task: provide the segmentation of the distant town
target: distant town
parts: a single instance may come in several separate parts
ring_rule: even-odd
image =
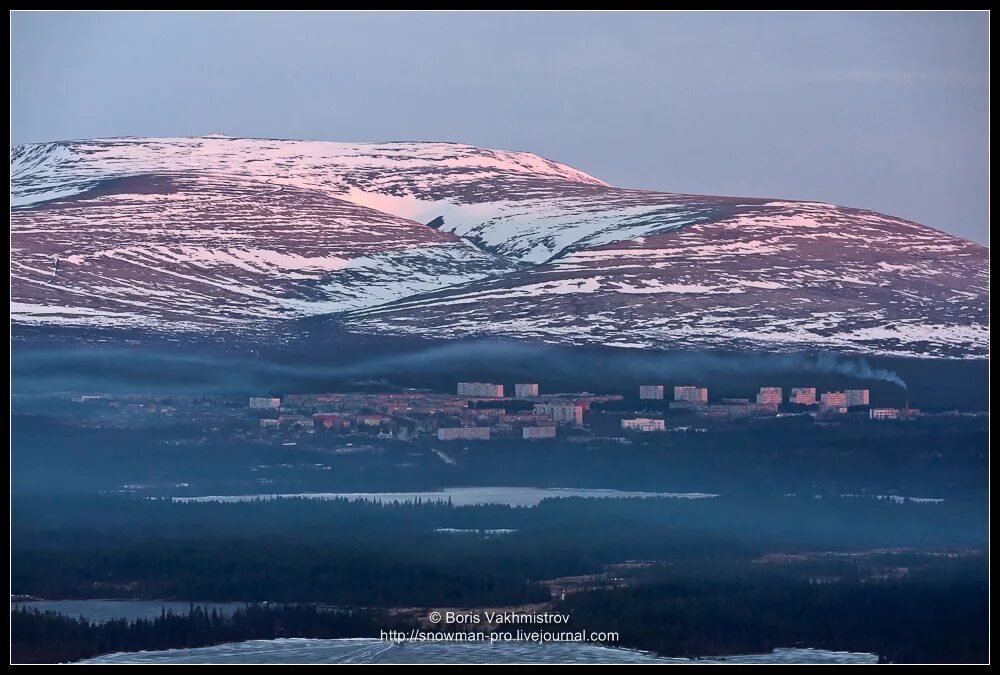
[[[631,437],[660,432],[704,432],[715,423],[746,421],[764,423],[770,420],[804,417],[821,424],[904,421],[922,416],[920,411],[907,405],[902,408],[874,406],[868,388],[818,392],[815,387],[761,387],[752,397],[710,399],[708,387],[686,384],[670,387],[660,384],[642,385],[629,394],[562,393],[543,393],[537,383],[516,383],[510,396],[502,384],[486,382],[457,382],[454,394],[422,389],[372,393],[358,392],[298,393],[279,396],[263,395],[240,399],[230,396],[76,394],[66,398],[95,412],[97,425],[138,422],[169,418],[207,421],[211,426],[235,424],[244,430],[237,435],[254,432],[296,435],[304,431],[407,441],[428,437],[440,441],[487,441],[495,439],[521,439],[530,441],[561,438],[572,441],[605,439],[628,443]],[[960,415],[958,411],[939,415]]]
[[[247,405],[262,429],[298,428],[367,434],[404,440],[432,435],[441,441],[486,441],[497,438],[550,439],[578,430],[589,430],[593,424],[597,405],[626,401],[623,394],[542,393],[538,383],[516,383],[512,396],[506,395],[503,384],[484,382],[458,382],[455,395],[425,391],[368,394],[351,393],[292,394],[281,397],[251,397]],[[717,402],[709,402],[708,388],[691,385],[673,386],[672,400],[665,401],[665,385],[639,385],[637,410],[644,410],[648,416],[620,416],[617,428],[622,436],[635,433],[705,431],[693,425],[669,426],[666,411],[687,411],[698,418],[719,419],[776,418],[804,415],[820,418],[840,417],[845,419],[896,420],[916,417],[920,412],[912,408],[872,407],[868,388],[820,393],[812,387],[791,388],[787,400],[781,387],[761,387],[754,398],[724,398]],[[605,405],[601,411],[603,431],[608,431],[608,416],[615,416]]]

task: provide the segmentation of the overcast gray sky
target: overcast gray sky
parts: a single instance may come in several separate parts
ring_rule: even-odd
[[[988,239],[988,15],[984,13],[427,13],[13,13],[11,19],[11,143],[127,135],[199,135],[216,132],[239,136],[341,140],[446,140],[504,149],[528,150],[577,167],[617,185],[667,191],[819,200],[887,212],[985,243]]]

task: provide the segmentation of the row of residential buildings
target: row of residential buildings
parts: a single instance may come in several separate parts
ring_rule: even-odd
[[[760,387],[754,402],[745,398],[724,398],[721,403],[709,404],[707,388],[689,385],[675,386],[670,408],[688,409],[706,417],[734,418],[758,416],[782,416],[777,410],[786,401],[782,387]],[[845,414],[852,408],[871,406],[870,389],[852,389],[823,392],[817,397],[817,388],[807,387],[791,388],[787,403],[808,406],[817,406],[819,414]],[[640,417],[632,419],[623,419],[621,423],[622,429],[628,431],[660,431],[666,429],[663,420]],[[920,412],[907,406],[903,409],[889,408],[869,408],[868,417],[874,420],[886,420],[913,417]],[[639,389],[639,399],[644,400],[663,400],[665,388],[661,385],[641,385]]]
[[[437,438],[442,441],[465,440],[491,440],[493,432],[492,427],[444,427],[437,430]],[[526,426],[521,429],[523,439],[530,440],[552,439],[556,437],[557,430],[555,426]]]
[[[682,401],[707,403],[708,399],[708,392],[707,388],[688,385],[682,385],[673,387],[673,398],[678,401]],[[663,385],[641,385],[639,388],[639,398],[643,400],[664,400],[665,388]]]
[[[622,395],[598,395],[587,393],[550,394],[540,395],[538,384],[516,384],[514,398],[505,400],[503,385],[484,382],[460,382],[455,395],[419,390],[384,393],[348,393],[294,394],[283,397],[250,397],[248,406],[263,428],[315,429],[347,433],[365,433],[398,438],[431,433],[441,440],[489,440],[498,436],[543,439],[556,437],[560,427],[584,428],[584,416],[593,403],[624,400]],[[687,409],[707,418],[773,417],[792,413],[778,411],[784,402],[817,407],[820,414],[846,413],[851,407],[870,405],[870,392],[866,388],[824,392],[818,396],[815,388],[799,387],[791,389],[786,400],[781,387],[761,387],[755,398],[728,398],[709,404],[708,388],[694,385],[673,386],[671,408]],[[638,432],[663,431],[666,427],[663,419],[638,417],[620,420],[622,430]],[[868,412],[871,419],[895,419],[911,415],[910,409],[873,408]],[[638,396],[644,400],[663,400],[665,393],[664,385],[641,385]]]
[[[433,433],[441,440],[488,440],[498,436],[531,439],[554,438],[560,426],[582,427],[584,414],[594,402],[623,399],[622,395],[597,395],[585,392],[540,395],[538,384],[518,384],[515,388],[517,402],[504,403],[502,385],[491,383],[466,382],[458,384],[456,395],[419,390],[385,393],[347,393],[293,394],[282,397],[251,397],[248,402],[251,414],[258,418],[261,428],[329,430],[342,433],[364,433],[397,438]]]
[[[502,384],[479,382],[461,382],[457,384],[457,394],[461,396],[466,396],[490,398],[504,398],[504,387]],[[539,396],[539,385],[536,383],[521,383],[515,384],[514,391],[514,397],[519,399],[536,397]]]
[[[870,391],[866,389],[849,389],[842,391],[832,391],[822,393],[819,398],[819,403],[823,406],[831,408],[845,408],[870,405]],[[813,388],[803,388],[791,388],[788,403],[807,405],[817,405],[817,390]],[[762,388],[758,398],[766,391],[776,392],[780,401],[781,388]]]
[[[830,391],[820,395],[819,403],[828,407],[848,407],[870,405],[870,393],[868,389],[850,389],[843,391]],[[681,385],[673,387],[673,400],[696,404],[706,404],[708,400],[708,388],[689,385]],[[814,405],[818,402],[816,388],[800,387],[790,389],[788,402],[793,404]],[[779,387],[761,387],[755,401],[759,404],[778,406],[783,402],[783,389]],[[642,400],[664,400],[665,389],[664,385],[640,385],[638,397]]]

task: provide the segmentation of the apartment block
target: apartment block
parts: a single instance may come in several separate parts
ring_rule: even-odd
[[[583,407],[575,404],[535,404],[533,410],[534,415],[550,416],[555,423],[572,423],[578,425],[582,425],[583,413]]]
[[[707,403],[708,399],[708,392],[707,388],[688,385],[674,386],[674,401],[683,401],[691,403]]]
[[[664,385],[641,385],[639,388],[639,398],[647,400],[660,400],[664,399]]]
[[[490,440],[491,436],[491,429],[488,427],[458,427],[454,428],[442,428],[438,429],[438,439],[442,441],[457,440]]]
[[[621,423],[623,430],[648,432],[665,430],[665,424],[664,420],[647,418],[636,418],[634,419],[623,419]]]
[[[515,384],[515,396],[518,398],[522,398],[535,397],[539,395],[539,384]]]
[[[504,392],[503,385],[499,384],[476,382],[460,382],[457,386],[457,391],[458,395],[462,395],[478,397],[489,397],[500,398],[504,396]]]
[[[847,408],[847,396],[846,392],[824,392],[820,397],[821,406],[828,408]]]
[[[870,404],[870,390],[866,389],[849,389],[845,391],[846,397],[846,404],[848,407],[857,406],[864,406]]]
[[[556,438],[556,427],[552,426],[539,426],[535,427],[529,426],[523,428],[522,433],[523,439],[532,439],[530,440]]]
[[[781,405],[783,398],[783,390],[779,387],[761,387],[756,397],[757,404],[776,405]]]
[[[815,388],[800,388],[791,388],[788,402],[791,403],[809,405],[814,405],[817,401]]]

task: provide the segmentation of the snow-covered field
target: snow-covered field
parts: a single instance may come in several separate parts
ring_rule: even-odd
[[[760,664],[872,664],[878,661],[876,654],[857,652],[840,652],[802,648],[777,648],[771,653],[701,659],[697,660],[659,657],[650,653],[579,642],[555,642],[540,644],[529,642],[415,642],[402,644],[376,639],[291,639],[252,641],[201,648],[131,653],[120,653],[97,657],[83,662],[91,664],[114,663],[274,663],[301,664],[316,663],[339,664],[383,663],[388,664],[479,664],[502,663],[656,664],[733,663]]]

